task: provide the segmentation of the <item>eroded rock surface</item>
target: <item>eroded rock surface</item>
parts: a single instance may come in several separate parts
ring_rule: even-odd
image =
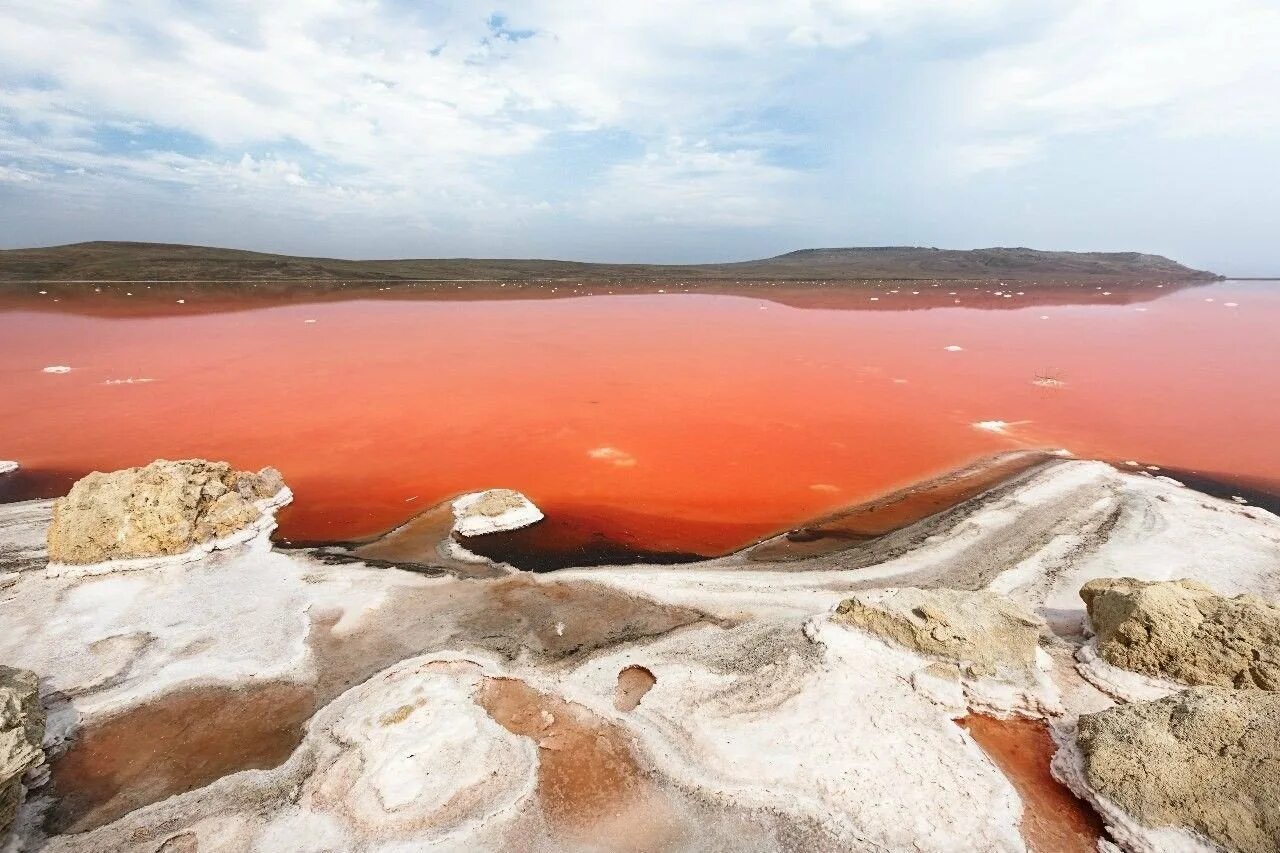
[[[970,592],[945,589],[900,588],[860,594],[839,604],[835,621],[865,630],[920,654],[959,663],[968,676],[1002,679],[1031,686],[1038,670],[1036,655],[1042,622],[1002,595],[984,591]]]
[[[1098,653],[1110,664],[1132,671],[1191,684],[1280,691],[1280,608],[1252,594],[1228,598],[1215,594],[1207,585],[1191,580],[1148,582],[1127,578],[1099,578],[1086,583],[1080,591],[1096,633]]]
[[[55,501],[48,536],[49,560],[55,563],[88,564],[107,560],[175,555],[247,529],[261,518],[267,503],[285,490],[279,471],[267,467],[256,473],[233,470],[229,464],[195,459],[182,461],[158,460],[146,466],[107,473],[93,472],[76,483],[66,497]]]
[[[39,700],[37,676],[29,671],[0,665],[0,840],[8,832],[24,795],[23,775],[43,763],[45,757],[42,748],[45,729],[45,716]]]
[[[1079,718],[1077,742],[1083,761],[1084,778],[1091,789],[1104,796],[1147,827],[1175,826],[1189,829],[1234,852],[1271,853],[1280,848],[1280,694],[1202,687],[1190,689],[1157,701],[1123,705]]]
[[[462,536],[473,536],[518,529],[542,520],[543,516],[540,510],[521,493],[508,489],[492,489],[485,491],[464,495],[453,502],[453,510],[456,522],[453,530]]]

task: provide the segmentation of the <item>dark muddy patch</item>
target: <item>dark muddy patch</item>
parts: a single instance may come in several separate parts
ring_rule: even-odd
[[[0,503],[7,503],[31,500],[39,500],[63,496],[69,492],[73,484],[88,472],[82,471],[56,470],[19,467],[16,471],[0,475]]]

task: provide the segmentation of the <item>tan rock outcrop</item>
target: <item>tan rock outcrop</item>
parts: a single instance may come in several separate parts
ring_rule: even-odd
[[[1026,686],[1034,685],[1038,668],[1036,657],[1042,622],[1005,597],[989,591],[965,591],[946,589],[900,588],[857,595],[841,603],[835,612],[835,621],[870,632],[920,654],[957,663],[968,677],[995,678]]]
[[[1146,582],[1129,578],[1100,578],[1087,582],[1080,591],[1097,635],[1098,652],[1109,664],[1139,673],[1195,685],[1212,685],[1245,689],[1280,690],[1280,608],[1252,594],[1229,598],[1215,594],[1208,586],[1189,580]]]
[[[1103,795],[1146,827],[1177,827],[1193,831],[1232,851],[1244,853],[1273,853],[1280,848],[1280,694],[1204,687],[1186,690],[1157,701],[1127,704],[1080,717],[1076,734],[1086,783],[1094,791]]]
[[[42,748],[45,726],[45,716],[38,697],[38,683],[35,674],[30,671],[0,666],[0,840],[8,832],[25,792],[22,780],[25,773],[43,763],[45,757]]]
[[[284,490],[284,482],[276,469],[266,467],[257,473],[234,471],[228,463],[195,459],[182,461],[158,460],[146,466],[107,473],[93,472],[76,483],[67,496],[55,502],[48,537],[49,560],[56,563],[85,564],[117,559],[173,555],[238,532],[255,523],[262,516],[266,502]]]

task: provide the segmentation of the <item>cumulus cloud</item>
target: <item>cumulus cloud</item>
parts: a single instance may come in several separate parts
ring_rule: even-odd
[[[280,209],[303,217],[385,217],[424,232],[479,235],[544,221],[543,233],[622,223],[802,231],[817,219],[836,221],[853,206],[883,203],[886,191],[859,156],[876,145],[893,151],[892,167],[906,177],[940,159],[959,176],[986,175],[1035,161],[1061,139],[1145,122],[1168,134],[1245,133],[1280,124],[1271,84],[1280,72],[1280,14],[1269,0],[1087,0],[1029,5],[1007,0],[748,0],[732,4],[679,0],[648,3],[530,0],[504,11],[470,0],[440,5],[374,0],[278,0],[272,3],[157,0],[8,0],[0,12],[0,187],[13,194],[40,187],[42,205],[63,198],[109,211],[117,199],[164,195],[198,221],[203,212]]]

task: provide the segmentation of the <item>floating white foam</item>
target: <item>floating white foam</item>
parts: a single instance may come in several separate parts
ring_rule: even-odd
[[[590,458],[608,462],[618,467],[634,467],[637,461],[631,454],[614,447],[605,446],[589,450],[587,454]]]
[[[69,366],[61,365],[56,365],[52,366],[47,366],[43,368],[42,372],[49,374],[64,374],[68,373],[73,369]]]
[[[963,351],[963,347],[956,345],[949,345],[943,348],[949,352],[958,352]]]

